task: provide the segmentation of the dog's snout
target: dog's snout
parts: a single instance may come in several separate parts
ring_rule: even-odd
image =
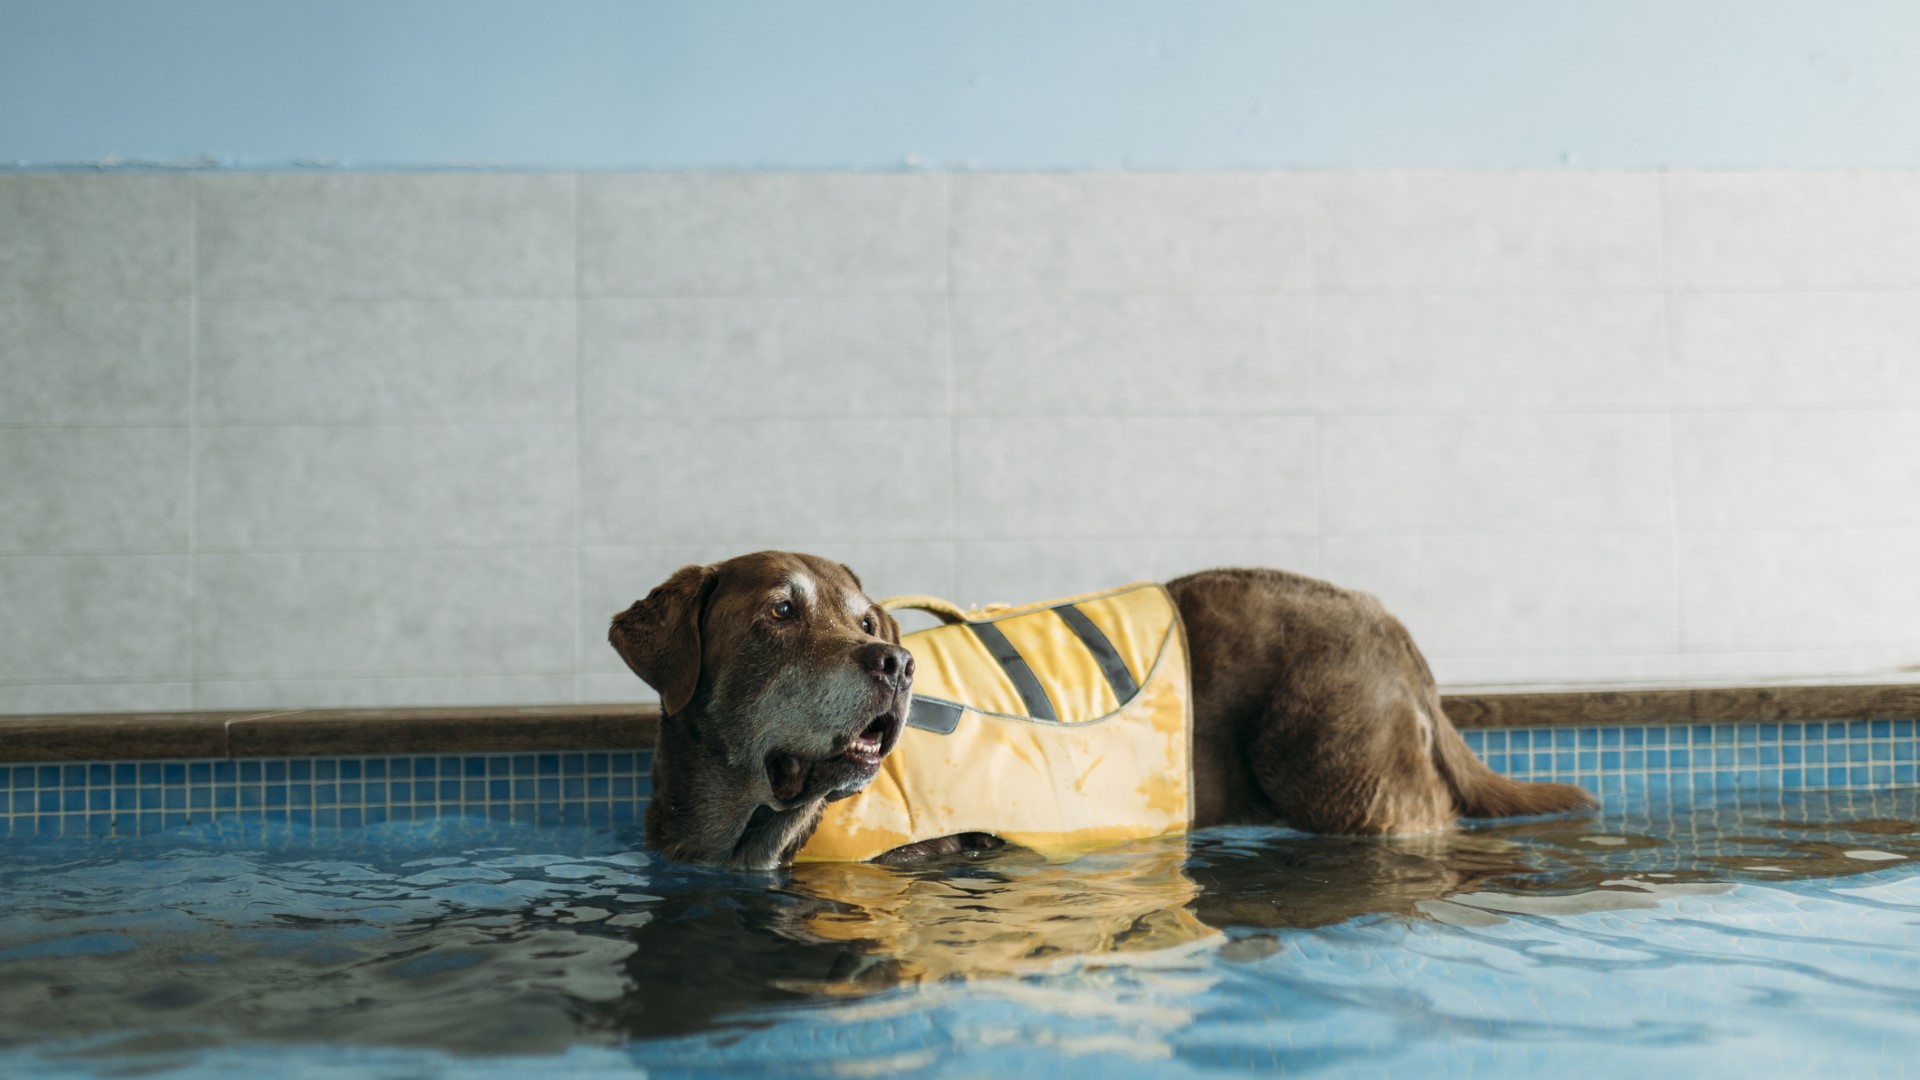
[[[874,642],[862,649],[862,660],[865,667],[876,679],[898,690],[906,689],[914,674],[914,661],[912,655],[902,647],[883,642]]]

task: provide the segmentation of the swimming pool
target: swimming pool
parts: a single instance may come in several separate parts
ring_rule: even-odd
[[[1920,1067],[1920,790],[1790,791],[1701,785],[1698,790],[1618,793],[1597,818],[1494,823],[1440,839],[1359,841],[1244,827],[1110,849],[1059,866],[1013,851],[919,867],[805,866],[783,875],[745,876],[663,864],[641,850],[627,825],[501,820],[453,812],[347,826],[225,816],[117,839],[22,835],[0,843],[0,1073],[91,1076],[155,1071],[415,1075],[920,1075],[1193,1076],[1252,1069],[1363,1076],[1390,1073],[1617,1075],[1630,1069],[1712,1076],[1795,1073],[1904,1075]]]

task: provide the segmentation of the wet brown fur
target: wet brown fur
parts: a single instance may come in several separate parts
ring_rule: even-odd
[[[1369,595],[1276,569],[1209,570],[1176,579],[1166,585],[1185,621],[1192,655],[1195,717],[1194,772],[1196,827],[1233,823],[1283,823],[1306,831],[1342,834],[1418,834],[1446,830],[1460,817],[1493,817],[1553,813],[1592,807],[1595,801],[1577,786],[1515,782],[1495,773],[1474,756],[1446,718],[1432,673],[1403,625]]]
[[[1189,574],[1166,585],[1185,622],[1193,664],[1195,828],[1232,823],[1278,823],[1313,832],[1363,835],[1436,833],[1450,828],[1458,818],[1554,813],[1592,807],[1592,797],[1570,785],[1520,783],[1499,776],[1474,757],[1445,716],[1432,674],[1405,628],[1371,596],[1278,570],[1228,569]],[[787,863],[815,829],[826,800],[817,783],[790,800],[775,795],[756,756],[794,741],[824,751],[863,717],[813,716],[804,709],[769,709],[756,690],[796,668],[840,677],[900,637],[891,617],[867,635],[854,625],[863,594],[851,570],[811,556],[765,551],[707,567],[686,567],[615,619],[609,638],[636,673],[661,692],[663,719],[655,759],[655,793],[647,818],[649,842],[671,857],[752,869]],[[816,604],[804,624],[770,630],[764,608],[781,580],[797,568],[816,579],[835,602]],[[969,835],[935,839],[882,855],[889,863],[994,844],[990,837]]]

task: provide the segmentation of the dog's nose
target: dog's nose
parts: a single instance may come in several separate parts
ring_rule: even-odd
[[[865,667],[875,678],[897,690],[905,690],[914,675],[914,661],[911,653],[902,647],[882,642],[868,644],[862,651],[862,660]]]

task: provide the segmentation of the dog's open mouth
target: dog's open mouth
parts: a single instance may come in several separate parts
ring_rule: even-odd
[[[853,764],[877,769],[881,760],[891,748],[898,735],[899,728],[891,711],[876,718],[850,740],[847,747],[840,756]]]
[[[776,751],[768,755],[765,766],[772,793],[778,801],[790,804],[804,796],[837,793],[850,794],[863,788],[878,770],[882,761],[898,741],[903,726],[897,711],[890,710],[875,717],[850,737],[838,752],[828,757],[809,761],[789,752]]]

